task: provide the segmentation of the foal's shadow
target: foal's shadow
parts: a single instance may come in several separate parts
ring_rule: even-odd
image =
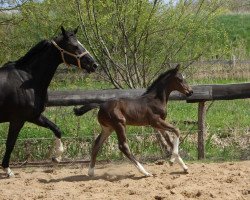
[[[185,175],[189,174],[189,172],[179,171],[175,172],[171,172],[168,174],[173,175]]]
[[[103,180],[111,182],[114,182],[125,179],[139,180],[140,179],[145,178],[145,176],[139,177],[135,177],[135,175],[112,175],[105,173],[105,174],[98,176],[91,177],[86,175],[82,175],[70,176],[64,178],[56,179],[52,179],[48,180],[44,179],[38,179],[39,182],[44,183],[55,183],[63,181],[70,182],[80,182],[98,180]]]
[[[4,173],[0,173],[0,179],[4,179],[7,178],[6,174]]]

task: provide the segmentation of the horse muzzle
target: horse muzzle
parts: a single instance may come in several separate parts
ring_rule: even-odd
[[[193,90],[189,90],[186,94],[187,97],[189,97],[193,94]]]
[[[96,63],[91,64],[93,65],[88,65],[88,66],[86,70],[89,74],[90,73],[95,72],[98,67],[98,64]]]

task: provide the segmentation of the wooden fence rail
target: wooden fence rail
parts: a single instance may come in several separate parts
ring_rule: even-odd
[[[172,92],[170,96],[170,100],[185,100],[189,103],[198,103],[198,159],[202,159],[205,158],[205,153],[204,148],[206,133],[205,120],[206,112],[205,101],[222,100],[230,100],[239,99],[250,98],[250,83],[242,83],[240,84],[212,85],[198,85],[192,87],[194,92],[192,96],[188,97],[177,92]],[[135,97],[139,96],[145,92],[145,89],[134,89],[126,90],[110,89],[108,90],[86,91],[81,90],[71,91],[50,91],[48,98],[47,106],[64,106],[83,105],[87,103],[94,102],[103,102],[109,99],[115,98],[128,97]]]

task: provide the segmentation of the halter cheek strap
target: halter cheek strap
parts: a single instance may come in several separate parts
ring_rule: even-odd
[[[81,54],[73,54],[65,50],[58,46],[54,40],[51,41],[54,46],[60,51],[61,55],[63,61],[66,66],[70,67],[70,64],[67,63],[65,59],[64,54],[67,54],[71,56],[76,58],[77,59],[78,67],[81,68],[81,63],[80,61],[81,57],[82,57],[87,54],[90,54],[88,53],[90,52],[86,51]]]

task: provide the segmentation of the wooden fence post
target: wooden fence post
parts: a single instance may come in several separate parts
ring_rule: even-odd
[[[198,159],[200,160],[205,158],[205,143],[206,131],[205,120],[206,112],[205,101],[201,101],[203,102],[199,102],[198,107]]]

